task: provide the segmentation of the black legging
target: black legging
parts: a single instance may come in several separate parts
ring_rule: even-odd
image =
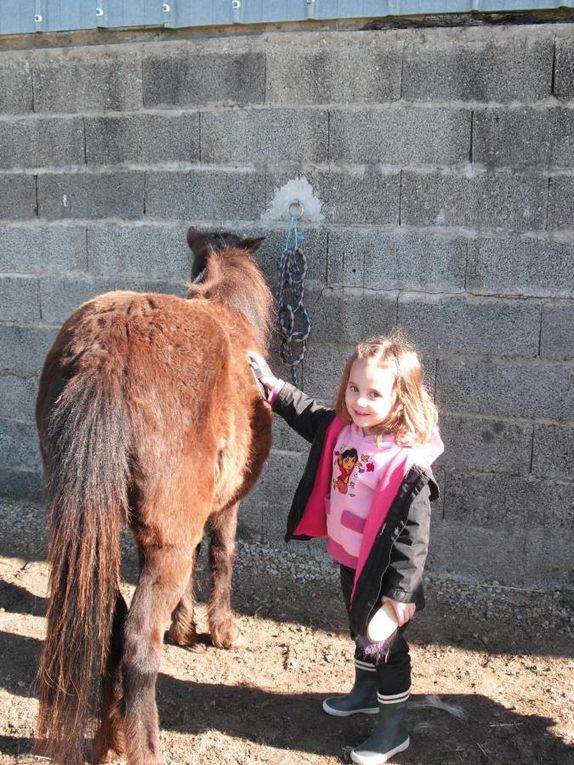
[[[384,696],[392,696],[403,693],[409,690],[411,682],[411,667],[409,647],[404,635],[409,622],[399,629],[390,645],[388,653],[376,659],[371,656],[366,656],[356,644],[355,651],[355,659],[376,666],[378,681],[378,692]],[[340,572],[341,587],[346,608],[349,613],[349,608],[355,573],[353,569],[340,565]],[[354,640],[355,636],[351,630],[351,636]]]

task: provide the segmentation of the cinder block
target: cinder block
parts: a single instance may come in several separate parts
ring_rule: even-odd
[[[108,165],[130,162],[141,164],[168,161],[194,162],[199,160],[199,113],[185,114],[174,114],[167,112],[160,115],[154,114],[109,115],[104,117],[85,118],[87,163]]]
[[[474,293],[508,295],[569,297],[572,293],[572,276],[570,263],[573,252],[573,244],[537,239],[526,239],[514,237],[478,239],[469,243],[469,253],[467,275],[467,289]]]
[[[427,561],[427,569],[436,573],[468,578],[478,581],[491,581],[495,580],[504,585],[517,586],[528,584],[525,562],[525,553],[526,535],[524,529],[511,524],[502,534],[500,529],[489,529],[471,526],[467,521],[453,522],[446,520],[433,528]]]
[[[0,418],[15,418],[19,420],[33,420],[35,403],[38,385],[38,378],[35,376],[28,376],[24,377],[7,374],[0,375]]]
[[[201,116],[201,157],[203,162],[214,163],[256,163],[290,161],[302,162],[306,161],[322,162],[328,159],[329,114],[325,111],[246,110],[235,109],[215,112],[203,112]]]
[[[404,225],[458,226],[513,229],[518,230],[537,230],[544,229],[546,214],[547,181],[544,177],[521,175],[476,175],[471,178],[445,174],[424,174],[405,171],[402,176],[401,221]]]
[[[308,454],[311,444],[291,429],[279,415],[273,415],[273,448],[275,451],[290,452],[295,452],[304,454]],[[280,373],[287,381],[291,381],[287,372],[276,365],[273,368],[278,375]]]
[[[448,473],[445,500],[445,524],[440,527],[431,542],[431,546],[458,573],[475,573],[511,585],[535,580],[548,582],[554,573],[556,581],[564,581],[570,568],[573,518],[572,484],[536,480],[490,473],[470,475]],[[450,554],[447,546],[450,538]]]
[[[409,232],[388,234],[381,231],[345,231],[337,230],[329,234],[329,248],[330,258],[335,263],[353,254],[361,261],[364,278],[364,286],[373,289],[399,289],[422,288],[426,291],[443,289],[454,290],[464,290],[467,243],[465,239],[441,236],[425,232],[417,233]]]
[[[534,479],[529,483],[530,495],[526,494],[527,520],[529,527],[539,527],[541,531],[551,529],[557,531],[574,532],[574,495],[572,491],[574,484],[570,481],[546,480]],[[564,562],[571,567],[571,555],[569,560]]]
[[[446,480],[445,503],[445,521],[465,523],[468,528],[508,529],[515,528],[524,528],[529,516],[531,505],[537,501],[536,483],[525,476],[514,476],[502,473],[448,471]]]
[[[437,460],[437,465],[443,465],[447,470],[474,471],[527,475],[530,471],[533,430],[532,424],[499,420],[443,414],[440,418],[440,428],[445,447],[444,454]]]
[[[337,231],[329,233],[327,271],[327,284],[334,287],[351,287],[362,288],[366,285],[371,286],[365,279],[365,264],[368,254],[363,247],[353,247],[354,239],[360,237],[359,232],[344,232]]]
[[[306,455],[299,453],[277,452],[272,450],[256,486],[250,495],[253,499],[263,503],[268,507],[275,507],[278,512],[283,508],[285,520],[293,496],[303,472],[306,461]]]
[[[561,177],[555,176],[550,179],[548,202],[548,229],[558,229],[563,228],[570,229],[574,229],[574,177],[570,176]]]
[[[33,322],[40,319],[39,291],[37,278],[21,276],[0,276],[0,320],[5,321]]]
[[[526,557],[527,541],[527,531],[512,519],[504,529],[475,527],[465,519],[457,522],[445,521],[436,531],[430,542],[429,567],[436,571],[471,578],[480,581],[495,581],[508,586],[518,586],[530,584],[531,580]]]
[[[40,288],[42,319],[47,322],[57,324],[65,321],[72,312],[83,303],[101,294],[115,290],[144,291],[143,280],[126,277],[103,278],[77,277],[70,278],[54,276],[47,276],[40,279]]]
[[[399,224],[400,172],[387,172],[377,167],[339,166],[331,165],[330,170],[305,169],[304,178],[311,185],[314,197],[321,202],[320,213],[323,221],[312,220],[314,225],[326,222],[342,226],[354,226],[358,224],[395,225]],[[272,173],[267,176],[267,200],[273,199],[277,191],[290,180],[303,174],[292,170]],[[299,225],[304,234],[308,222],[305,216]],[[287,226],[287,209],[285,211],[285,231]],[[361,282],[354,286],[363,286]]]
[[[85,270],[87,265],[86,244],[86,231],[84,226],[64,226],[56,224],[48,225],[0,226],[0,272],[22,273],[63,272]]]
[[[173,281],[163,280],[145,280],[143,287],[144,291],[147,292],[158,293],[177,296],[182,298],[186,298],[188,290],[188,286],[189,280],[186,282],[178,280]]]
[[[400,166],[418,164],[449,164],[467,162],[470,149],[471,115],[468,110],[460,109],[408,107],[402,104],[381,110],[332,111],[330,119],[330,160],[335,161],[372,163],[378,162]]]
[[[402,293],[398,301],[398,325],[402,327],[418,349],[434,352],[459,353],[484,353],[511,356],[537,356],[539,348],[540,320],[540,307],[527,301],[477,298],[470,296],[453,297],[438,295],[422,295],[418,293]]]
[[[355,344],[365,337],[365,334],[380,335],[388,333],[390,329],[396,325],[396,295],[392,293],[340,288],[326,288],[309,296],[308,309],[312,323],[313,341],[319,343]]]
[[[571,167],[573,163],[574,149],[574,111],[570,109],[550,108],[543,110],[525,107],[520,109],[488,109],[474,111],[473,136],[473,160],[489,167]]]
[[[526,565],[527,582],[530,586],[538,584],[542,587],[548,588],[550,582],[553,589],[566,585],[572,586],[572,551],[574,547],[574,531],[551,527],[537,527],[530,530],[527,537],[524,558]],[[566,498],[571,498],[573,485],[569,484],[565,492]],[[572,514],[574,510],[571,504],[569,508]]]
[[[569,303],[565,304],[545,304],[542,309],[542,325],[540,354],[543,358],[559,360],[569,360],[574,358],[574,304]]]
[[[443,411],[508,416],[546,418],[562,421],[569,420],[574,409],[574,389],[572,385],[572,371],[568,366],[532,361],[518,361],[484,357],[473,359],[439,359],[437,375],[438,399]]]
[[[302,388],[306,393],[329,406],[334,406],[341,377],[346,362],[355,349],[353,345],[330,344],[315,342],[312,335],[303,364],[303,375]]]
[[[545,582],[552,581],[555,585],[572,583],[572,550],[574,546],[574,483],[570,481],[560,481],[555,479],[548,481],[541,480],[533,482],[533,501],[528,503],[526,556],[528,578],[532,581]]]
[[[19,375],[32,375],[37,373],[43,364],[45,358],[56,337],[57,330],[51,327],[30,327],[0,324],[0,370]]]
[[[144,54],[143,63],[143,100],[145,108],[163,105],[205,105],[211,103],[236,104],[259,104],[265,102],[265,54],[256,52],[233,52],[197,54],[192,46],[187,44],[173,54],[164,47],[160,47],[157,52]]]
[[[139,50],[135,48],[127,49],[123,46],[96,47],[86,49],[76,48],[65,54],[50,51],[37,54],[33,64],[34,110],[40,112],[80,113],[94,111],[115,111],[138,110],[142,105],[142,82]]]
[[[336,46],[330,33],[285,36],[267,49],[267,102],[287,104],[358,103],[376,103],[400,99],[400,85],[403,42],[389,39],[388,30],[383,37],[378,33],[363,32],[357,33],[346,33],[338,31]]]
[[[574,47],[570,36],[565,39],[560,39],[556,40],[555,68],[554,83],[554,96],[566,99],[574,97]]]
[[[88,226],[88,254],[89,270],[98,276],[105,275],[131,274],[152,279],[159,278],[170,278],[190,279],[192,254],[186,242],[187,226],[179,224],[153,224],[145,225],[139,224],[97,224]]]
[[[170,219],[178,218],[185,219],[191,223],[199,221],[213,221],[220,225],[225,221],[248,220],[257,220],[265,208],[265,194],[264,179],[254,172],[236,171],[223,171],[211,168],[207,171],[171,172],[150,172],[146,178],[146,215]]]
[[[40,471],[40,463],[36,426],[34,422],[9,419],[0,419],[0,464],[6,468],[19,468]]]
[[[56,166],[60,167],[80,164],[84,164],[84,132],[82,119],[76,118],[70,119],[62,118],[38,118],[33,120],[27,119],[20,119],[2,122],[0,133],[0,168],[27,168],[49,166]]]
[[[369,223],[380,225],[391,224],[399,225],[400,181],[400,173],[384,173],[372,167],[366,170],[352,173],[334,169],[330,172],[317,172],[312,175],[313,191],[324,203],[321,209],[326,221],[341,225]]]
[[[132,219],[141,217],[144,212],[144,173],[116,171],[109,173],[103,173],[43,174],[38,176],[38,199],[40,216],[51,219],[74,218],[86,219],[111,217]]]
[[[488,102],[493,101],[535,101],[549,97],[551,92],[553,57],[553,42],[551,38],[540,39],[517,33],[516,27],[509,27],[505,34],[499,34],[492,40],[469,40],[460,35],[454,40],[438,40],[434,35],[407,45],[405,49],[402,95],[404,99],[418,101],[443,100]]]
[[[33,101],[32,78],[30,67],[27,61],[10,56],[0,64],[0,114],[31,112],[33,108]]]
[[[242,504],[241,517],[245,508],[256,507],[261,511],[261,515],[257,519],[261,524],[260,528],[261,538],[272,543],[282,541],[285,534],[288,514],[294,494],[306,463],[306,455],[295,453],[278,453],[272,451],[263,470],[258,482],[253,490]],[[254,523],[252,531],[257,530]]]
[[[32,175],[22,175],[0,174],[0,219],[8,220],[32,218],[36,216],[36,178]]]
[[[550,478],[554,477],[561,480],[574,479],[574,427],[553,425],[540,423],[534,425],[534,441],[532,471],[535,475],[545,478]]]

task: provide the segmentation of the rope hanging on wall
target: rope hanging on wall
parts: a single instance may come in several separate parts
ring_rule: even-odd
[[[307,350],[307,342],[311,327],[309,316],[303,303],[304,295],[304,281],[307,269],[307,260],[300,245],[304,238],[298,231],[298,221],[304,213],[303,205],[297,200],[289,205],[290,223],[285,248],[278,261],[278,305],[279,321],[282,338],[279,352],[282,362],[290,368],[293,385],[300,387],[301,370],[300,366]]]

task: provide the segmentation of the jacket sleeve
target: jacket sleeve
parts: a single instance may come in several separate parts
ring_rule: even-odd
[[[417,601],[417,592],[420,588],[428,550],[430,531],[431,510],[430,505],[431,487],[427,483],[411,502],[406,522],[392,548],[390,562],[383,578],[382,587],[382,594],[395,600],[406,603],[411,603]]]
[[[286,421],[289,426],[305,439],[312,443],[318,428],[333,419],[334,410],[308,396],[290,383],[285,383],[272,405],[272,409]]]

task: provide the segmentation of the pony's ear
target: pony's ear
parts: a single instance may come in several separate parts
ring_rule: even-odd
[[[188,229],[187,234],[187,242],[191,250],[193,250],[198,238],[201,237],[201,233],[193,226]]]
[[[252,253],[256,252],[264,241],[265,241],[266,236],[261,237],[241,239],[241,247],[247,249]]]

